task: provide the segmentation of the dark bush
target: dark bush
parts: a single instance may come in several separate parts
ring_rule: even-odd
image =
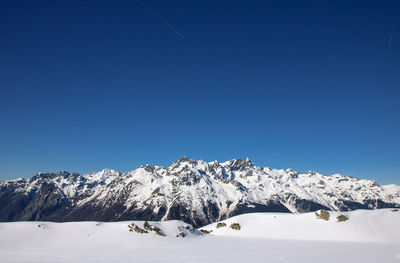
[[[396,209],[393,209],[390,211],[394,212],[398,212],[400,210]]]
[[[163,231],[159,228],[155,226],[151,229],[157,233],[155,234],[157,234],[161,236],[166,236]]]
[[[180,233],[175,236],[177,237],[185,237],[186,236],[184,232],[180,232]]]
[[[200,229],[201,232],[205,234],[209,234],[214,231],[212,230],[210,230]]]
[[[157,234],[161,236],[166,236],[164,232],[159,228],[156,226],[154,226],[150,225],[148,221],[145,221],[143,225],[144,229],[146,229],[146,230],[140,229],[138,226],[138,229],[134,228],[132,229],[135,230],[136,232],[145,233],[149,233],[147,232],[149,231],[153,231]],[[147,229],[148,231],[146,231]],[[145,232],[142,232],[143,231]]]
[[[130,232],[135,231],[135,232],[143,234],[143,233],[147,233],[149,232],[141,228],[133,223],[129,225],[128,226]]]
[[[225,227],[226,227],[226,223],[221,222],[217,224],[216,228]]]
[[[319,215],[318,212],[315,212],[315,214],[318,219],[322,219],[328,221],[330,217],[329,211],[328,213],[326,210],[320,210],[320,211]]]
[[[134,232],[133,231],[135,224],[133,223],[131,224],[129,224],[128,227],[130,232]]]
[[[241,228],[240,224],[236,223],[232,223],[230,226],[230,228],[234,229],[235,230],[240,230]]]
[[[135,224],[134,231],[135,231],[142,234],[144,233],[148,233],[149,232],[145,230],[136,225]]]
[[[143,227],[144,225],[144,229],[151,231],[152,229],[149,223],[147,222],[149,221],[145,221]]]
[[[190,226],[186,226],[185,229],[189,231],[190,233],[194,233],[194,228]]]
[[[341,215],[337,216],[338,223],[339,222],[343,222],[348,220],[348,217],[344,215]]]

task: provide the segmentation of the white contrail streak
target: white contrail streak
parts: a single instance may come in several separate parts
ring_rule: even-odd
[[[185,37],[175,28],[163,18],[159,15],[153,10],[148,6],[146,4],[139,0],[136,0],[137,4],[138,3],[144,8],[157,18],[163,23],[171,30],[176,34],[183,39],[185,39]]]

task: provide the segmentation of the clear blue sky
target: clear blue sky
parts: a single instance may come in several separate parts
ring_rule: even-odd
[[[400,1],[186,1],[181,0],[101,1],[9,1],[0,1],[0,180],[32,176],[35,172],[65,170],[83,173],[109,168],[125,171],[133,170],[142,164],[168,165],[183,155],[207,161],[249,157],[256,165],[305,171],[313,170],[328,174],[337,172],[361,178],[370,178],[384,184],[400,182]]]

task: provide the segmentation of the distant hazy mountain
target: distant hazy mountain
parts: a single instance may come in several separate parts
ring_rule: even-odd
[[[279,170],[255,166],[250,160],[235,159],[221,163],[192,160],[187,157],[183,157],[168,167],[146,165],[127,173],[106,169],[96,173],[82,175],[68,172],[50,173],[40,173],[29,179],[19,179],[0,182],[0,221],[36,220],[51,221],[76,221],[89,220],[104,221],[127,220],[156,220],[179,219],[198,227],[239,214],[250,212],[306,212],[321,209],[340,210],[369,209],[393,207],[400,207],[400,186],[394,185],[382,186],[371,180],[362,180],[337,174],[329,176],[313,172],[301,173],[289,169]]]

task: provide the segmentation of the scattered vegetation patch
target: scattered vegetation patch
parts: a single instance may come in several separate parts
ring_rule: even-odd
[[[217,224],[216,228],[225,227],[226,227],[226,223],[221,222]]]
[[[189,231],[189,232],[193,234],[194,232],[194,228],[190,226],[186,226],[185,229]]]
[[[396,209],[393,209],[390,211],[394,212],[398,212],[400,210]]]
[[[166,236],[164,232],[159,228],[156,226],[154,226],[150,225],[148,221],[145,221],[143,225],[144,229],[148,231],[153,231],[157,234],[161,236]]]
[[[151,231],[152,231],[152,228],[148,221],[145,221],[143,225],[144,229]]]
[[[146,230],[141,228],[133,223],[132,222],[129,226],[128,224],[129,231],[132,232],[134,231],[141,234],[148,233],[150,233]]]
[[[41,223],[43,224],[38,224],[37,227],[43,229],[47,229],[48,227],[48,225],[46,224]]]
[[[210,230],[200,229],[201,232],[205,234],[209,234],[214,231],[212,230]]]
[[[177,237],[184,237],[187,235],[183,232],[180,232],[180,233],[175,236]]]
[[[315,214],[318,219],[322,219],[328,221],[330,217],[329,211],[328,213],[326,210],[320,210],[320,211],[319,215],[318,212],[315,212]]]
[[[161,236],[166,236],[166,234],[159,228],[155,226],[151,229],[156,232],[156,234],[160,235]]]
[[[143,233],[147,233],[149,232],[145,230],[136,225],[135,224],[134,230],[135,232],[143,234]]]
[[[236,230],[240,230],[241,228],[240,224],[236,223],[232,223],[230,226],[230,228]]]
[[[339,222],[343,222],[348,220],[348,217],[344,215],[341,215],[337,216],[338,223]]]
[[[185,226],[178,226],[178,230],[179,232],[180,233],[176,234],[176,237],[186,237],[187,235],[194,234],[195,230],[196,231],[191,225],[187,225]]]

